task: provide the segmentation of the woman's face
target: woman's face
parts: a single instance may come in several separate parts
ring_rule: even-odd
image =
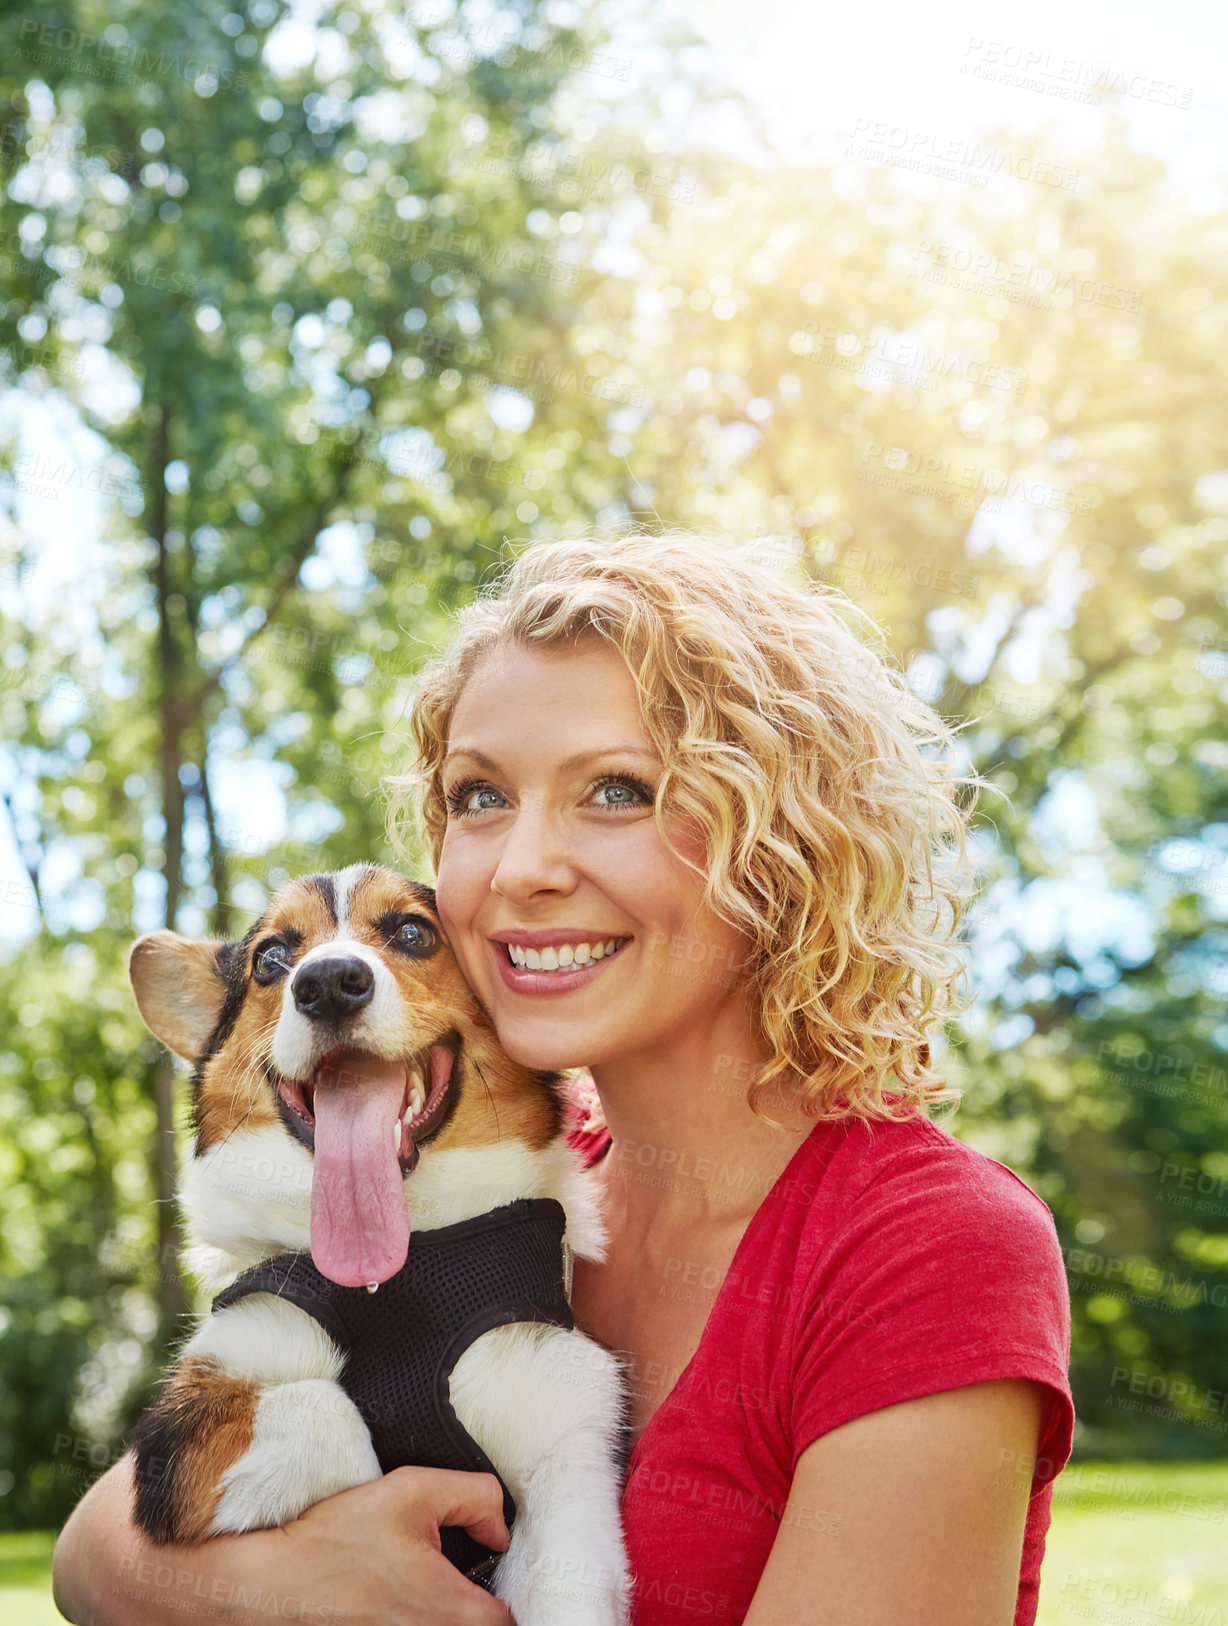
[[[634,681],[619,655],[594,637],[564,651],[505,644],[483,658],[468,681],[454,713],[443,778],[449,813],[437,878],[438,911],[464,974],[494,1022],[503,1048],[525,1065],[545,1069],[627,1062],[639,1055],[700,1065],[731,1022],[744,1032],[746,1013],[738,967],[745,957],[746,939],[702,904],[703,882],[668,850],[654,822],[653,797],[663,766],[642,724]],[[689,857],[702,864],[702,846],[671,827],[671,838]]]

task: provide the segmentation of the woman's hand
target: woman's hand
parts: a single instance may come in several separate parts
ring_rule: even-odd
[[[318,1622],[322,1626],[366,1626],[516,1626],[509,1611],[502,1603],[469,1581],[439,1552],[439,1527],[462,1524],[476,1540],[503,1552],[510,1542],[502,1514],[502,1489],[493,1475],[407,1467],[316,1504],[285,1529],[284,1535],[310,1555],[311,1595],[330,1600],[337,1613]],[[304,1572],[296,1561],[288,1573],[299,1577],[299,1595],[307,1593]]]
[[[501,1551],[508,1543],[499,1482],[491,1475],[407,1467],[318,1503],[282,1529],[218,1537],[192,1547],[155,1546],[132,1523],[132,1460],[129,1455],[94,1485],[72,1514],[56,1546],[53,1567],[54,1597],[60,1612],[76,1626],[171,1626],[199,1620],[231,1626],[267,1626],[270,1619],[291,1620],[303,1626],[484,1626],[516,1626],[506,1607],[462,1575],[440,1552],[438,1530],[442,1525],[462,1525],[479,1541]]]

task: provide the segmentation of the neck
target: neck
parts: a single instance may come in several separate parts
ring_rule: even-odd
[[[641,1230],[678,1224],[744,1221],[755,1211],[815,1124],[797,1102],[795,1076],[763,1093],[762,1106],[781,1127],[766,1122],[747,1105],[748,1086],[765,1062],[747,1022],[733,1028],[727,1023],[704,1035],[703,1043],[686,1054],[654,1052],[594,1066],[591,1071],[613,1143],[602,1161],[613,1221]]]

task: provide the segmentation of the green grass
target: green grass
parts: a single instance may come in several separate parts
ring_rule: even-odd
[[[1043,1571],[1038,1626],[1151,1626],[1168,1621],[1193,1626],[1228,1626],[1228,1463],[1074,1464],[1057,1479]]]
[[[1163,1622],[1187,1626],[1228,1626],[1228,1464],[1076,1464],[1060,1476],[1055,1489],[1052,1524],[1047,1542],[1037,1626],[1153,1626]],[[51,1558],[54,1535],[42,1532],[0,1536],[0,1621],[5,1626],[56,1626],[62,1619],[51,1600]]]
[[[30,1532],[17,1534],[0,1534],[0,1620],[7,1626],[56,1626],[64,1620],[52,1602],[51,1581],[51,1562],[55,1536],[52,1532]]]

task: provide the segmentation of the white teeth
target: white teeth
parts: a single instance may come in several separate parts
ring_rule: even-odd
[[[392,1128],[394,1153],[399,1155],[402,1135],[402,1123],[399,1118],[394,1121]]]
[[[620,938],[611,938],[607,940],[545,947],[539,950],[510,943],[506,946],[510,962],[520,968],[548,972],[561,971],[597,962],[614,954],[620,945]]]
[[[373,1294],[377,1291],[379,1284],[378,1282],[372,1282],[365,1285],[369,1294]]]
[[[406,1109],[403,1120],[407,1126],[412,1118],[422,1111],[425,1101],[425,1088],[421,1072],[417,1067],[409,1072],[409,1085]]]

